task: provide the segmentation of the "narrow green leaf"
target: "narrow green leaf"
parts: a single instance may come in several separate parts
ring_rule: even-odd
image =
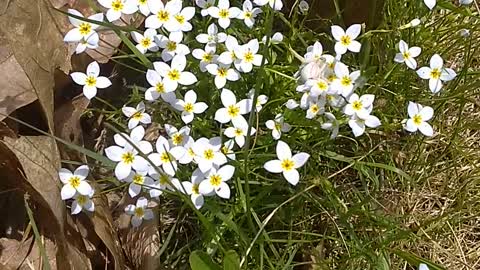
[[[429,268],[431,270],[446,270],[446,268],[442,267],[442,266],[425,259],[418,256],[409,252],[404,251],[400,250],[393,250],[392,252],[396,254],[398,256],[406,261],[414,267],[417,267],[422,263],[426,264]]]
[[[240,270],[240,259],[238,254],[233,250],[229,250],[225,255],[223,265],[223,269],[226,270]]]
[[[135,45],[128,39],[122,31],[116,30],[114,29],[115,32],[120,38],[135,55],[136,56],[140,59],[145,67],[149,68],[153,68],[153,65],[149,59],[137,49]]]
[[[195,251],[194,251],[190,254],[189,259],[190,266],[192,270],[221,270],[221,267],[219,266],[215,263],[213,261],[208,254],[202,251],[197,250]]]

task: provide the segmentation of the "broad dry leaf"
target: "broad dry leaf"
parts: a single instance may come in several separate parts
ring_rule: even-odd
[[[53,14],[50,4],[44,0],[33,1],[29,0],[18,0],[14,1],[7,1],[6,8],[0,18],[0,60],[0,90],[0,113],[7,114],[20,107],[30,103],[38,98],[43,109],[49,128],[53,129],[53,106],[54,72],[58,68],[67,73],[70,69],[70,59],[68,51],[63,42],[63,37],[56,25],[57,16]],[[0,114],[0,121],[4,116]]]

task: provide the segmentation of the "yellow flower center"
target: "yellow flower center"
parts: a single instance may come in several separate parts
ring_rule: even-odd
[[[361,101],[359,100],[357,100],[353,102],[352,105],[353,109],[359,111],[357,110],[361,110],[363,107],[363,105]]]
[[[288,171],[293,169],[294,168],[294,164],[293,160],[289,159],[284,159],[281,163],[281,167],[284,171]]]
[[[243,131],[241,129],[237,128],[236,128],[234,132],[235,136],[242,136],[243,135]]]
[[[83,195],[78,195],[80,196],[77,196],[76,200],[78,204],[82,206],[86,204],[88,200],[87,196]]]
[[[244,17],[249,19],[253,17],[253,13],[251,11],[247,11],[244,13]]]
[[[253,62],[254,58],[254,56],[252,52],[249,51],[245,53],[244,56],[244,61],[248,63]]]
[[[156,84],[155,88],[158,93],[165,93],[165,91],[164,84],[159,82],[159,83]]]
[[[178,145],[182,143],[184,139],[184,136],[181,134],[177,134],[179,133],[175,134],[172,137],[172,141],[174,145]]]
[[[409,51],[405,52],[402,54],[404,58],[405,59],[409,59],[411,56],[409,52],[407,52]]]
[[[342,36],[340,40],[341,44],[345,46],[346,46],[350,45],[351,41],[351,38],[350,37],[345,35],[346,36]]]
[[[229,16],[229,10],[227,9],[223,9],[219,10],[219,17],[222,18],[228,18]]]
[[[74,188],[75,188],[75,189],[79,187],[81,181],[79,177],[75,176],[74,176],[70,178],[69,181],[70,185]]]
[[[91,87],[96,85],[97,81],[97,79],[93,76],[88,76],[86,79],[85,83],[86,85]]]
[[[193,184],[192,187],[192,194],[198,195],[199,193],[200,195],[199,188],[199,184]]]
[[[186,103],[184,106],[184,111],[189,112],[187,113],[192,113],[194,108],[193,104],[191,103]]]
[[[333,62],[329,62],[331,63],[327,63],[329,68],[333,70],[335,66],[335,63]]]
[[[144,177],[142,175],[136,174],[133,178],[133,183],[140,185],[143,185],[144,181]]]
[[[126,152],[128,153],[124,153],[121,158],[122,160],[125,164],[129,164],[133,163],[134,159],[134,156],[132,152]]]
[[[328,82],[332,83],[330,82],[332,82],[337,78],[335,74],[332,74],[327,77]]]
[[[275,130],[280,131],[281,129],[281,124],[276,122],[275,125]]]
[[[418,114],[416,114],[415,116],[414,114],[413,120],[414,124],[418,126],[423,122],[422,120],[422,116]]]
[[[324,81],[321,81],[317,82],[317,88],[323,91],[325,91],[328,87],[328,86]]]
[[[157,17],[159,21],[164,22],[168,21],[170,16],[169,12],[165,10],[161,10],[157,13]]]
[[[234,105],[230,105],[229,107],[228,105],[227,111],[230,117],[234,117],[238,116],[239,112],[240,112],[240,108]]]
[[[141,207],[137,207],[136,209],[135,207],[134,214],[134,215],[140,218],[143,218],[144,214],[144,209]]]
[[[212,149],[208,149],[204,151],[204,158],[208,160],[212,160],[214,157],[214,151]]]
[[[147,0],[138,0],[139,4],[146,4],[147,2]]]
[[[217,75],[221,77],[226,77],[227,75],[227,69],[222,67],[219,67],[217,71]]]
[[[162,185],[168,185],[169,183],[169,176],[165,174],[163,174],[160,176],[159,183]]]
[[[221,149],[222,153],[225,154],[229,153],[229,150],[227,146],[226,148],[225,144]]]
[[[310,109],[312,112],[316,114],[317,112],[318,114],[319,109],[318,105],[315,104],[311,106]]]
[[[166,49],[169,51],[175,51],[177,48],[177,43],[173,41],[168,41],[166,45]]]
[[[202,57],[202,60],[205,62],[211,62],[211,61],[213,57],[213,55],[209,53],[205,53]]]
[[[351,85],[352,81],[350,78],[351,77],[345,76],[341,79],[341,83],[343,86],[347,86]]]
[[[177,21],[178,23],[183,24],[185,23],[185,19],[183,15],[179,14],[175,15],[174,17]]]
[[[143,47],[147,48],[151,45],[152,41],[150,38],[146,38],[142,39],[140,43]]]
[[[123,10],[124,5],[121,0],[114,0],[111,5],[113,10],[115,11],[119,11]]]
[[[216,174],[212,175],[211,175],[209,180],[211,185],[215,187],[220,185],[222,181],[222,179],[220,175]]]
[[[178,70],[174,69],[173,69],[169,71],[167,75],[168,76],[170,80],[176,81],[180,79],[180,72]]]
[[[142,117],[142,112],[137,112],[133,114],[131,118],[135,119],[136,120],[140,120]]]
[[[432,69],[430,74],[431,78],[435,79],[439,79],[441,74],[441,71],[437,68],[433,68],[435,69]]]
[[[85,22],[80,24],[79,29],[80,34],[84,36],[88,34],[89,32],[90,34],[91,28],[91,24],[87,23],[86,24]]]
[[[191,147],[187,150],[187,152],[188,154],[193,157],[195,156],[195,153]]]
[[[162,163],[171,163],[169,162],[173,161],[173,159],[169,153],[167,152],[163,152],[161,155],[160,159]]]

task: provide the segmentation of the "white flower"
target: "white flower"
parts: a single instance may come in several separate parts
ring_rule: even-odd
[[[168,90],[165,86],[163,80],[161,76],[157,70],[151,70],[147,70],[146,78],[151,87],[148,88],[145,93],[145,99],[148,101],[152,101],[156,100],[160,97],[166,102],[170,103],[176,100],[175,92],[174,94],[175,89],[169,88]]]
[[[337,93],[343,95],[341,96],[347,97],[353,92],[354,86],[355,81],[360,77],[360,71],[355,71],[350,74],[348,67],[344,64],[340,62],[337,62],[334,69],[336,78],[331,85],[331,89]]]
[[[282,33],[278,32],[274,33],[270,40],[270,43],[273,44],[278,44],[282,42],[284,37]],[[265,43],[267,39],[267,36],[263,36],[262,39],[262,43]]]
[[[417,18],[416,18],[409,22],[410,27],[415,27],[421,24],[421,20]]]
[[[221,149],[222,153],[229,159],[232,160],[236,160],[236,155],[234,151],[233,150],[234,144],[235,146],[235,141],[234,139],[230,139],[225,142]]]
[[[242,124],[242,125],[231,127],[226,128],[224,132],[224,135],[229,138],[233,138],[237,144],[240,148],[244,146],[245,140],[245,136],[247,136],[248,129],[248,125],[246,125]],[[251,135],[255,134],[256,130],[252,126],[250,134]]]
[[[428,106],[423,106],[419,104],[413,102],[409,102],[408,107],[408,114],[409,118],[404,125],[405,129],[410,132],[415,132],[418,130],[426,136],[433,136],[434,131],[430,124],[426,123],[433,117],[434,112],[432,108]]]
[[[205,179],[205,176],[198,168],[193,171],[191,178],[191,182],[187,181],[182,182],[183,188],[185,190],[186,194],[190,195],[191,199],[192,202],[197,209],[199,209],[203,206],[204,202],[204,195],[200,193],[199,188],[200,183]],[[182,188],[178,189],[183,192]],[[212,194],[205,194],[208,195],[214,195]]]
[[[244,20],[245,25],[250,28],[252,28],[255,22],[255,17],[263,11],[259,8],[253,8],[252,2],[249,0],[245,0],[243,4],[243,9],[240,13],[237,18],[240,19]]]
[[[95,31],[99,26],[98,24],[94,24],[69,16],[68,18],[70,22],[75,28],[72,29],[65,35],[64,40],[66,42],[85,42],[91,40],[89,44],[93,46],[98,44],[98,39],[99,39],[98,35]],[[104,17],[103,18],[103,13],[98,13],[88,17],[89,20],[92,20],[102,22]],[[84,17],[80,12],[74,9],[68,9],[68,13],[80,17]],[[97,43],[93,43],[96,39]]]
[[[176,146],[171,148],[168,140],[162,136],[159,136],[156,142],[156,153],[152,153],[147,157],[157,166],[162,166],[163,171],[169,175],[174,176],[178,166],[176,161],[182,158],[186,151],[184,147],[180,146]],[[150,167],[150,174],[155,174],[155,169]]]
[[[217,60],[221,63],[226,64],[230,64],[236,60],[237,60],[237,56],[235,55],[235,51],[239,46],[238,42],[235,37],[228,35],[230,36],[227,36],[225,41],[226,51],[220,54],[220,55]]]
[[[146,18],[145,23],[145,28],[150,28],[157,29],[161,27],[175,19],[174,16],[179,13],[182,8],[182,1],[176,0],[168,1],[164,6],[163,1],[155,0],[147,0],[148,6],[152,14]]]
[[[196,92],[192,90],[188,90],[184,97],[184,100],[178,99],[173,105],[174,108],[182,112],[181,116],[182,120],[185,124],[187,124],[193,121],[194,115],[195,114],[200,114],[204,112],[208,107],[207,103],[201,102],[196,102],[197,98]]]
[[[423,0],[426,6],[431,10],[435,7],[436,3],[436,0]]]
[[[169,143],[174,146],[184,146],[188,141],[190,137],[190,128],[187,126],[180,128],[180,130],[173,126],[168,124],[165,124],[165,130],[170,139],[169,138]]]
[[[184,32],[188,32],[192,30],[192,26],[189,20],[192,19],[195,14],[195,8],[193,7],[185,7],[179,12],[174,15],[173,14],[173,18],[165,23],[164,26],[165,29],[170,32],[178,32],[176,31]],[[177,1],[179,0],[174,0]]]
[[[147,176],[147,171],[143,171],[135,172],[131,171],[128,177],[124,179],[125,182],[130,183],[128,190],[129,195],[133,198],[137,196],[141,193],[143,187],[144,187],[149,190],[149,186],[153,185],[154,182],[153,179]]]
[[[98,48],[99,44],[99,35],[97,34],[92,34],[86,39],[87,40],[83,39],[78,43],[76,48],[75,51],[76,54],[79,54],[83,52],[88,48],[90,49],[94,49]]]
[[[214,0],[195,0],[196,5],[201,8],[201,15],[204,17],[208,15],[208,8],[213,7],[216,1]]]
[[[121,17],[122,13],[125,14],[131,14],[135,13],[138,9],[137,5],[136,0],[98,0],[99,4],[108,9],[106,16],[109,22],[111,22],[117,20]]]
[[[143,35],[137,32],[131,32],[132,37],[137,44],[136,47],[142,54],[144,54],[149,50],[153,52],[154,52],[158,51],[158,47],[154,40],[157,33],[155,29],[146,29]]]
[[[163,191],[167,189],[174,190],[176,190],[172,187],[180,188],[179,181],[177,178],[174,178],[164,172],[160,169],[160,173],[159,175],[156,171],[151,173],[152,178],[157,180],[150,187],[149,194],[151,198],[156,198],[163,194]]]
[[[178,84],[185,85],[191,85],[198,81],[193,73],[184,71],[186,64],[186,59],[184,55],[175,55],[173,58],[170,66],[163,62],[153,62],[156,71],[163,77],[163,83],[165,87],[166,91],[170,91],[175,90],[178,86]]]
[[[148,1],[146,0],[137,0],[138,9],[139,9],[141,13],[145,16],[148,16],[150,14],[150,10],[148,6]]]
[[[251,99],[244,99],[237,103],[236,98],[234,94],[231,90],[224,88],[221,94],[221,100],[224,107],[217,110],[215,114],[215,120],[223,124],[227,123],[231,121],[234,126],[238,126],[247,122],[242,115],[250,112],[251,108]]]
[[[268,128],[272,130],[272,137],[276,140],[280,139],[282,132],[286,132],[290,131],[291,127],[290,125],[284,122],[284,118],[282,114],[277,114],[274,120],[269,120],[265,123],[267,127]]]
[[[175,55],[186,55],[190,53],[190,50],[187,45],[181,44],[183,37],[182,32],[171,32],[168,38],[162,35],[159,35],[155,37],[156,42],[160,48],[164,48],[161,55],[163,61],[168,61],[172,60]]]
[[[365,94],[360,97],[356,94],[352,94],[348,99],[348,103],[344,108],[344,113],[347,115],[352,116],[356,116],[362,119],[367,119],[367,118],[370,114],[375,96],[370,94]]]
[[[151,122],[151,118],[149,114],[145,113],[145,103],[141,102],[135,107],[137,108],[123,106],[122,110],[123,114],[129,118],[128,124],[128,128],[131,129],[135,128],[139,123],[148,124],[152,123]]]
[[[325,111],[325,106],[326,102],[325,97],[321,97],[319,98],[313,102],[311,102],[307,110],[306,117],[308,119],[312,119],[318,115],[319,114],[323,114]]]
[[[87,165],[82,165],[76,169],[73,174],[69,169],[61,168],[59,171],[59,177],[61,181],[64,185],[61,190],[61,196],[62,200],[67,200],[72,198],[77,192],[82,195],[86,195],[87,196],[91,194],[93,190],[92,188],[85,180],[89,172],[89,169]]]
[[[91,199],[93,196],[94,192],[93,188],[91,192],[91,193],[87,195],[78,194],[78,192],[74,197],[74,201],[72,202],[71,209],[71,215],[75,215],[79,213],[83,210],[85,210],[89,212],[93,212],[94,210],[94,203]]]
[[[336,92],[330,87],[329,82],[321,78],[317,78],[319,79],[312,79],[307,81],[306,84],[310,89],[310,95],[313,97],[323,96],[324,97],[328,94],[333,94]]]
[[[117,145],[106,148],[105,153],[109,159],[115,162],[118,162],[115,168],[115,176],[120,180],[127,178],[133,168],[137,171],[147,171],[149,167],[148,162],[142,157],[138,155],[138,151],[124,138],[117,133],[114,137],[115,142]],[[139,148],[142,153],[147,154],[152,151],[152,147],[150,143],[146,141],[141,141],[144,135],[145,131],[141,125],[132,130],[129,140],[137,146],[135,147]]]
[[[309,9],[309,5],[307,1],[303,0],[301,1],[300,2],[298,6],[299,10],[299,12],[304,15],[306,15],[307,14]]]
[[[254,3],[259,6],[263,6],[267,4],[268,3],[271,8],[278,11],[282,9],[283,5],[283,4],[282,0],[254,0]]]
[[[327,101],[329,105],[335,108],[340,108],[344,106],[346,104],[345,99],[343,96],[334,94],[327,94],[326,97]]]
[[[218,23],[221,27],[225,29],[229,27],[231,18],[235,18],[239,15],[241,11],[239,8],[235,7],[230,7],[230,4],[229,0],[219,0],[218,2],[218,6],[213,6],[209,8],[208,7],[208,11],[209,15],[213,17],[218,19]]]
[[[154,215],[152,210],[147,208],[148,202],[147,198],[141,197],[137,199],[136,205],[129,204],[131,205],[126,206],[125,211],[126,214],[131,215],[133,216],[131,220],[131,223],[133,227],[139,227],[141,224],[143,220],[149,220],[153,219]]]
[[[473,0],[459,0],[459,3],[462,5],[469,5],[474,2],[473,1]]]
[[[414,69],[415,70],[417,66],[417,62],[414,58],[420,55],[421,51],[421,47],[413,47],[409,48],[407,43],[402,40],[400,40],[399,44],[399,48],[400,52],[395,55],[394,61],[400,63],[405,63],[410,69]]]
[[[215,47],[217,43],[221,43],[225,42],[227,38],[226,34],[222,32],[218,33],[218,27],[213,23],[208,26],[207,30],[207,34],[203,33],[199,34],[196,36],[196,40],[200,43],[205,44],[208,46]]]
[[[192,137],[189,137],[186,144],[183,147],[185,148],[186,152],[183,157],[179,159],[179,163],[183,164],[187,164],[191,163],[194,159],[196,155],[193,149],[195,141]]]
[[[194,49],[192,53],[192,54],[196,59],[200,60],[200,62],[199,66],[201,71],[203,72],[207,71],[206,67],[208,64],[215,63],[219,55],[215,55],[216,48],[217,47],[213,46],[205,45],[205,50],[201,49]]]
[[[328,130],[332,131],[330,138],[333,139],[337,137],[339,132],[339,123],[336,118],[332,113],[327,112],[324,114],[328,121],[321,124],[321,128],[325,130]]]
[[[456,76],[456,72],[452,69],[443,67],[444,63],[442,58],[437,54],[436,54],[431,57],[430,62],[430,67],[423,67],[417,70],[417,74],[423,79],[429,79],[429,88],[434,94],[439,92],[443,86],[442,81],[448,81],[453,80]]]
[[[296,101],[292,99],[290,99],[284,104],[288,109],[292,110],[298,107],[299,105],[300,104]]]
[[[232,165],[226,165],[218,169],[214,168],[210,169],[208,174],[206,178],[199,184],[199,192],[206,195],[214,192],[220,197],[226,199],[230,199],[230,188],[226,182],[231,179],[234,173],[235,169]]]
[[[79,72],[74,72],[70,74],[74,82],[78,84],[83,86],[83,94],[89,99],[93,98],[97,92],[97,88],[103,89],[109,87],[112,83],[108,78],[103,76],[99,76],[100,72],[100,68],[97,62],[95,61],[87,66],[86,74]]]
[[[224,87],[227,81],[236,81],[240,79],[240,74],[235,70],[231,68],[230,69],[230,65],[227,65],[219,63],[220,64],[210,64],[206,66],[207,71],[211,74],[215,76],[215,77],[214,81],[217,88],[220,89]]]
[[[276,148],[276,153],[278,159],[269,161],[264,164],[264,168],[268,171],[274,173],[282,173],[284,177],[290,184],[295,185],[299,182],[299,174],[297,169],[301,167],[306,163],[310,156],[309,154],[302,152],[296,154],[292,156],[291,149],[286,143],[282,141],[278,141]]]
[[[365,127],[375,128],[381,125],[381,124],[380,120],[376,117],[372,115],[367,115],[364,120],[360,118],[355,115],[350,119],[348,123],[353,132],[355,137],[357,137],[361,135],[365,132]]]
[[[422,263],[421,263],[418,268],[418,270],[429,270],[429,268],[426,264]]]
[[[262,110],[262,105],[266,104],[268,100],[268,97],[265,95],[258,95],[255,109],[256,109],[256,112],[260,112],[261,108]],[[249,99],[253,102],[254,96],[254,89],[251,89],[248,93],[247,95]]]
[[[307,47],[307,52],[304,56],[306,62],[315,61],[322,59],[323,51],[323,47],[321,43],[317,41],[317,42],[314,43],[314,45]]]
[[[239,70],[243,72],[247,73],[251,71],[254,65],[256,66],[260,66],[263,58],[261,55],[257,54],[259,48],[259,44],[257,39],[253,39],[246,44],[241,46],[237,46],[234,51],[237,58],[235,61],[235,67]]]
[[[358,53],[361,48],[361,44],[355,40],[359,35],[361,31],[361,26],[362,25],[358,24],[351,25],[345,32],[340,26],[334,25],[331,28],[332,34],[335,40],[337,41],[335,45],[335,52],[340,55],[344,54],[348,51],[354,52]]]
[[[225,155],[221,151],[221,146],[222,146],[220,137],[216,137],[209,139],[202,137],[195,142],[192,148],[195,155],[194,159],[198,164],[199,169],[204,173],[211,169],[215,166],[221,166],[227,162]]]
[[[459,32],[460,36],[464,38],[468,38],[470,35],[470,30],[468,29],[460,29]]]

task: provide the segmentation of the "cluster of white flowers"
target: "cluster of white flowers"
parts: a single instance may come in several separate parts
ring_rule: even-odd
[[[436,6],[437,2],[437,0],[423,0],[425,5],[431,10]],[[459,4],[462,5],[468,5],[472,4],[474,0],[459,0]]]
[[[92,200],[91,200],[94,194],[94,190],[86,180],[89,173],[89,167],[86,165],[82,165],[76,169],[73,173],[69,169],[61,168],[59,171],[59,177],[63,185],[61,192],[61,196],[62,200],[74,199],[71,206],[71,213],[75,215],[79,213],[83,210],[94,212],[94,204]]]

